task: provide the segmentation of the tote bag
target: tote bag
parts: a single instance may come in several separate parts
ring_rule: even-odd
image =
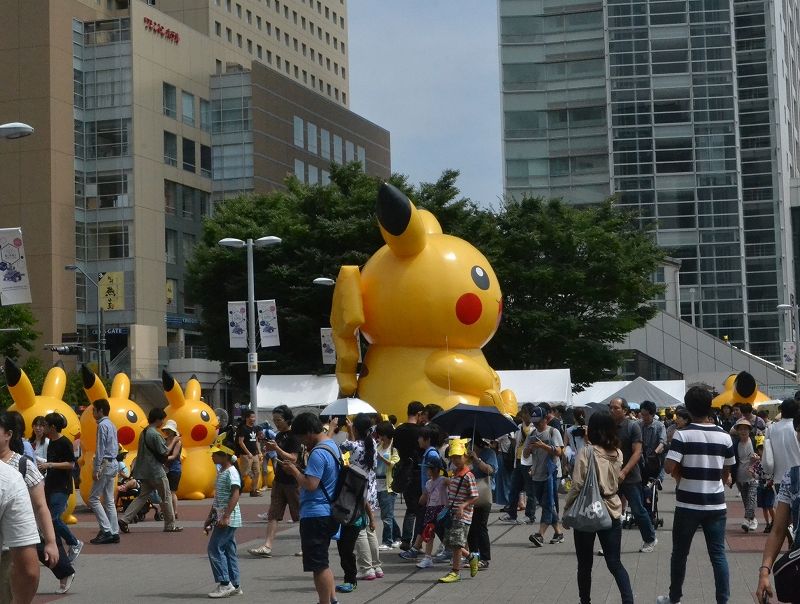
[[[612,524],[612,519],[606,505],[598,484],[595,454],[592,446],[587,446],[588,465],[585,481],[573,504],[565,513],[563,519],[563,526],[582,532],[595,532],[611,528]]]

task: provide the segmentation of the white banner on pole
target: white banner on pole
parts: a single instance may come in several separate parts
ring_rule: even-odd
[[[261,347],[271,347],[280,345],[277,316],[277,310],[275,300],[259,300],[257,303],[258,326],[260,334]]]
[[[246,302],[242,301],[235,301],[233,302],[228,302],[228,326],[229,332],[230,348],[247,348],[247,321]]]
[[[784,341],[782,344],[782,367],[793,371],[796,369],[796,364],[797,346],[795,342],[791,341]]]
[[[324,365],[336,365],[336,354],[334,340],[333,342],[332,328],[321,328],[320,330],[322,361]]]
[[[0,229],[0,274],[0,302],[3,306],[16,304],[31,303],[30,287],[22,236],[21,227]]]

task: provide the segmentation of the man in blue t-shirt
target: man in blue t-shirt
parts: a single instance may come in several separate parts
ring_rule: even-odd
[[[313,573],[315,586],[320,604],[331,604],[336,602],[334,580],[332,572],[329,567],[328,551],[331,538],[337,533],[338,525],[331,516],[330,500],[335,496],[341,461],[338,447],[324,432],[320,419],[312,413],[302,413],[295,418],[290,430],[310,452],[304,474],[300,471],[294,463],[278,459],[288,475],[295,477],[300,488],[300,531],[304,571]]]

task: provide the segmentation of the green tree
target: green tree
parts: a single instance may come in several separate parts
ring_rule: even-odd
[[[35,341],[39,334],[34,329],[36,320],[29,306],[21,304],[0,307],[0,358],[10,358],[16,361],[24,350],[28,352],[33,351]]]
[[[497,235],[487,251],[504,291],[504,318],[496,335],[485,349],[492,366],[505,369],[570,368],[573,382],[583,386],[600,379],[619,366],[622,357],[611,346],[655,315],[656,309],[650,302],[663,290],[650,279],[664,255],[647,234],[640,230],[633,216],[614,207],[611,201],[592,207],[576,207],[557,200],[526,198],[507,202],[496,216]]]

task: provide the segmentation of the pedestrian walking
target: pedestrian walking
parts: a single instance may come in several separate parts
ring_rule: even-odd
[[[164,519],[164,532],[179,532],[184,529],[175,523],[171,494],[168,481],[164,467],[167,457],[167,448],[165,440],[159,431],[163,424],[166,417],[164,410],[160,408],[152,408],[148,414],[149,425],[140,436],[137,455],[132,474],[140,483],[140,493],[117,520],[122,533],[129,533],[129,525],[145,505],[152,491],[156,491],[161,500]]]
[[[468,535],[469,551],[479,553],[478,569],[483,570],[488,569],[491,559],[491,543],[488,530],[488,522],[492,504],[492,496],[495,476],[498,470],[498,462],[497,457],[489,442],[484,440],[477,431],[470,456],[471,471],[476,481],[478,492],[478,498],[473,507],[473,516]]]
[[[596,536],[600,540],[607,568],[614,578],[620,593],[623,604],[633,604],[634,598],[629,576],[621,560],[621,525],[622,503],[617,493],[619,486],[619,474],[622,467],[623,454],[619,448],[616,423],[608,412],[598,411],[591,415],[587,428],[587,436],[590,443],[577,454],[572,476],[572,487],[566,498],[565,511],[570,508],[581,490],[586,480],[589,455],[594,455],[598,485],[603,496],[603,501],[612,519],[612,527],[595,532],[573,531],[577,561],[577,581],[581,604],[591,604],[591,577],[594,555],[593,549]]]
[[[255,426],[256,415],[254,410],[248,409],[243,412],[242,420],[236,431],[240,469],[242,477],[249,476],[251,480],[250,497],[262,496],[259,487],[260,467],[262,456],[258,439],[258,430]]]
[[[216,589],[208,594],[209,598],[223,598],[235,595],[244,595],[241,586],[236,542],[235,537],[236,529],[243,526],[239,504],[242,482],[240,475],[233,463],[234,451],[223,443],[223,435],[211,447],[212,460],[218,467],[218,473],[215,485],[215,494],[211,510],[204,524],[206,532],[212,531],[207,550],[208,556],[214,578],[217,583]]]
[[[29,441],[34,450],[35,462],[40,463],[46,461],[46,456],[47,448],[49,444],[49,440],[46,435],[46,423],[43,416],[36,416],[32,423],[32,429],[33,431]]]
[[[530,472],[533,495],[541,508],[541,519],[538,532],[529,536],[529,541],[536,547],[543,547],[547,527],[552,527],[554,531],[550,544],[559,544],[564,542],[565,538],[559,519],[557,501],[557,479],[558,465],[563,449],[561,433],[555,428],[549,425],[550,415],[541,407],[534,407],[530,417],[534,429],[525,441],[524,454],[530,456],[531,461]]]
[[[14,604],[30,604],[37,593],[39,581],[39,564],[36,547],[40,540],[32,506],[26,483],[19,471],[6,464],[0,463],[0,543],[9,548],[10,554],[7,562],[15,567],[10,579],[10,593]]]
[[[800,413],[800,403],[792,397],[782,401],[780,408],[780,420],[773,422],[766,431],[765,449],[769,447],[771,452],[773,467],[764,469],[772,474],[777,485],[780,485],[783,478],[788,470],[792,467],[800,465],[800,446],[795,436],[793,421]]]
[[[411,401],[407,407],[407,421],[396,427],[394,437],[394,445],[397,449],[400,460],[396,466],[394,482],[397,492],[401,493],[406,506],[406,510],[402,525],[400,549],[405,551],[409,549],[423,528],[417,527],[416,521],[419,511],[419,500],[422,490],[418,476],[421,451],[418,444],[419,431],[421,427],[419,419],[425,407],[420,401]]]
[[[675,512],[672,531],[673,550],[671,555],[669,595],[658,597],[657,604],[677,604],[681,602],[687,561],[692,540],[700,526],[703,531],[714,575],[716,603],[726,604],[730,596],[729,571],[725,550],[726,509],[724,485],[729,480],[731,467],[735,462],[734,447],[729,433],[714,424],[710,416],[712,396],[709,391],[699,387],[691,387],[685,395],[684,400],[693,422],[685,428],[675,432],[665,464],[666,472],[678,478]]]
[[[181,434],[178,431],[177,423],[171,419],[165,421],[162,427],[162,432],[165,437],[165,443],[167,447],[167,458],[165,466],[168,484],[171,492],[171,496],[174,518],[178,520],[178,504],[177,491],[179,486],[182,473],[182,464],[181,460],[182,446]]]
[[[643,442],[641,429],[637,421],[628,418],[629,406],[626,400],[621,397],[616,397],[609,402],[609,409],[618,426],[618,436],[623,454],[623,466],[620,472],[620,480],[619,493],[623,499],[623,510],[626,502],[629,506],[638,526],[643,543],[639,551],[645,553],[653,552],[658,542],[650,515],[643,503],[642,482],[642,477],[639,463],[642,453]]]
[[[761,460],[755,451],[754,439],[750,437],[752,426],[746,418],[740,418],[734,426],[737,440],[734,446],[735,462],[731,472],[731,486],[735,483],[739,491],[744,507],[745,518],[740,527],[746,532],[755,531],[759,525],[755,515],[757,500],[757,492],[758,482],[754,474],[753,467],[754,463]]]
[[[393,443],[395,428],[389,421],[378,422],[375,428],[375,433],[377,437],[376,450],[377,455],[376,484],[382,527],[381,543],[379,550],[390,550],[401,545],[401,533],[396,521],[394,511],[397,493],[392,489],[393,483],[393,469],[400,460],[399,453]]]
[[[117,458],[119,447],[116,430],[108,416],[110,412],[110,404],[108,400],[101,398],[92,402],[92,414],[97,423],[96,436],[96,448],[93,463],[93,483],[88,503],[97,520],[99,527],[99,532],[90,542],[94,544],[108,544],[119,543],[120,539],[116,505],[114,490],[119,469]]]
[[[281,461],[288,473],[294,477],[300,488],[300,533],[304,571],[313,573],[315,588],[317,592],[319,604],[337,604],[333,574],[330,568],[328,551],[331,539],[337,532],[339,525],[332,517],[330,498],[335,493],[341,461],[341,457],[337,444],[325,434],[320,419],[312,413],[302,413],[295,418],[291,428],[292,432],[310,452],[304,473],[292,462]]]
[[[533,485],[531,473],[532,460],[531,451],[524,446],[529,436],[535,430],[531,421],[535,406],[531,403],[524,403],[520,409],[519,416],[521,422],[515,435],[514,444],[515,458],[511,481],[509,500],[505,515],[500,517],[500,521],[509,524],[523,524],[518,518],[518,504],[520,496],[524,491],[526,496],[525,515],[527,524],[533,524],[535,520],[536,500],[533,491]]]

